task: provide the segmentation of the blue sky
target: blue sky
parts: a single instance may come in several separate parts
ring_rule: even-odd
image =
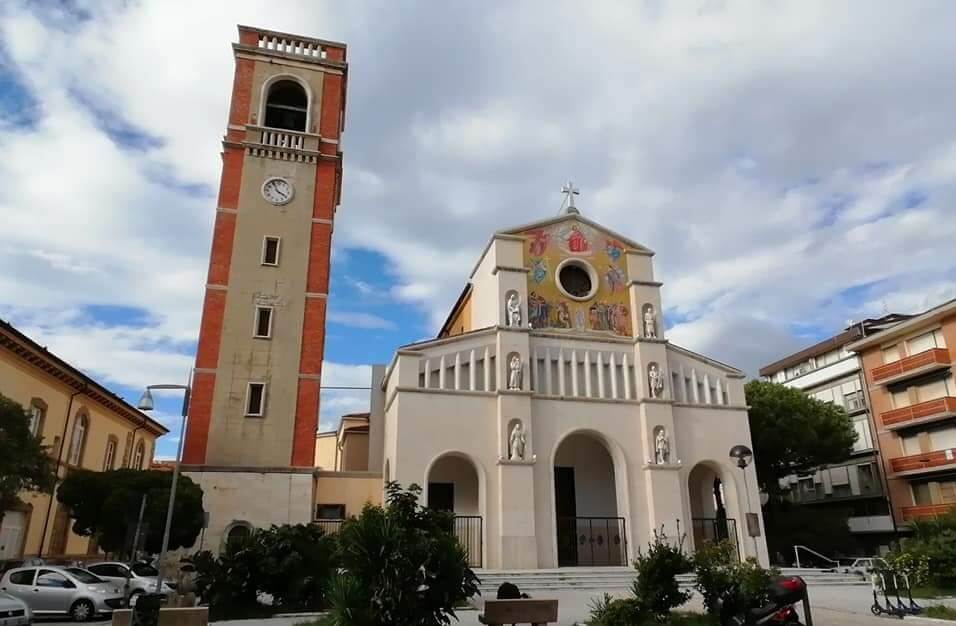
[[[559,188],[570,176],[581,190],[582,213],[654,249],[670,340],[753,372],[787,352],[840,330],[850,318],[920,310],[955,296],[956,154],[951,112],[956,109],[956,46],[950,33],[956,10],[949,2],[656,3],[492,2],[463,5],[240,1],[221,3],[76,1],[68,3],[6,2],[0,9],[0,214],[0,315],[133,402],[145,384],[186,381],[195,348],[233,66],[231,46],[238,22],[348,42],[350,66],[343,199],[336,220],[324,383],[331,386],[367,385],[369,363],[387,362],[397,346],[435,334],[492,231],[552,216],[560,204]],[[367,393],[323,392],[321,424],[332,428],[337,415],[366,406]],[[157,417],[178,429],[179,399],[173,393],[159,399]],[[177,442],[172,434],[160,442],[159,456],[172,457]]]

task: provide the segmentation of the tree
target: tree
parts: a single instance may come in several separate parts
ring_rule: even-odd
[[[329,595],[330,623],[336,626],[446,626],[455,615],[454,606],[478,593],[477,578],[467,564],[467,554],[453,533],[453,514],[421,507],[419,503],[420,487],[412,484],[406,492],[394,481],[386,485],[386,507],[366,505],[359,517],[345,521],[338,533],[338,559],[342,574],[334,579]]]
[[[779,479],[791,474],[813,471],[819,466],[844,460],[851,453],[856,434],[850,419],[842,407],[817,400],[796,389],[765,381],[753,380],[746,384],[745,389],[756,468],[758,479],[763,490],[772,495],[780,493]]]
[[[143,528],[146,551],[153,553],[160,552],[165,524],[172,473],[154,470],[121,469],[104,472],[78,470],[70,473],[57,490],[57,500],[68,507],[74,521],[73,531],[82,536],[96,536],[99,547],[108,552],[120,552],[128,547],[131,529],[135,528],[143,495],[147,498],[143,518]],[[179,475],[169,545],[170,549],[185,548],[193,545],[203,525],[202,490],[188,476]]]
[[[19,494],[25,491],[52,493],[56,480],[55,466],[38,436],[33,435],[30,430],[30,416],[21,405],[0,394],[0,523],[2,523],[4,512],[11,509],[19,503]]]

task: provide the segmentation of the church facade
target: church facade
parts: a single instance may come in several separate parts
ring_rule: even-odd
[[[559,216],[494,233],[478,256],[465,287],[435,339],[399,347],[389,364],[374,368],[369,413],[346,416],[336,433],[315,433],[331,228],[337,202],[341,156],[337,149],[344,104],[345,48],[342,44],[240,28],[235,89],[228,133],[235,131],[238,168],[224,167],[223,187],[234,176],[234,206],[219,206],[233,231],[217,222],[196,372],[207,393],[193,393],[186,443],[186,472],[203,487],[210,516],[207,546],[226,541],[232,532],[279,523],[318,521],[333,531],[340,518],[357,513],[365,502],[380,502],[386,481],[423,486],[423,504],[455,512],[457,532],[474,566],[505,569],[627,564],[656,531],[673,540],[686,533],[688,548],[719,537],[734,540],[741,556],[768,562],[753,463],[742,468],[729,456],[733,446],[751,446],[741,371],[667,341],[660,282],[654,280],[653,251],[584,217],[574,206],[574,188],[567,185],[568,205]],[[216,262],[219,240],[228,241],[228,262],[224,273]],[[307,96],[298,100],[275,85],[294,91],[297,83]],[[275,242],[275,264],[266,264],[270,236]],[[280,126],[290,120],[301,124],[302,131]],[[262,240],[262,248],[243,244]]]

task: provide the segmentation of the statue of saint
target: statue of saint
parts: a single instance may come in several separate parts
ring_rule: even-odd
[[[656,364],[650,364],[648,373],[650,392],[651,398],[657,398],[661,397],[664,387],[663,375]]]
[[[506,321],[508,327],[521,327],[521,313],[520,300],[517,293],[512,292],[507,299],[506,307],[507,317]]]
[[[517,354],[513,354],[509,363],[509,371],[508,390],[521,390],[522,384],[522,366],[520,357]]]
[[[645,338],[657,338],[656,327],[656,317],[653,306],[648,306],[645,311],[643,316],[644,332]]]
[[[513,428],[510,436],[509,455],[509,459],[516,459],[523,460],[525,456],[526,436],[521,421],[518,421]]]
[[[659,427],[655,441],[655,462],[658,464],[665,464],[669,463],[670,446],[665,427]]]

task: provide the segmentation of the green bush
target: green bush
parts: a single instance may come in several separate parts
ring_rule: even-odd
[[[360,516],[344,522],[337,535],[338,545],[337,555],[341,573],[329,592],[331,623],[335,626],[445,626],[456,616],[453,607],[478,593],[478,579],[467,565],[467,554],[453,533],[453,514],[419,506],[420,487],[412,485],[405,491],[395,481],[386,484],[386,507],[366,505]]]
[[[940,588],[956,588],[956,506],[949,513],[936,519],[916,522],[912,523],[913,535],[903,540],[894,552],[889,556],[888,560],[895,571],[909,573],[911,585],[927,585]]]
[[[646,553],[639,549],[634,564],[638,576],[632,584],[632,592],[636,601],[643,610],[660,619],[668,615],[671,610],[686,603],[692,594],[688,591],[681,591],[676,576],[692,570],[692,563],[683,550],[684,534],[675,546],[666,540],[662,527],[659,531],[655,529]]]
[[[602,597],[592,600],[589,604],[590,611],[589,626],[635,626],[648,621],[648,613],[644,611],[635,598],[614,598],[609,594],[605,593]]]
[[[211,615],[215,618],[258,616],[276,610],[318,610],[325,607],[325,593],[334,570],[334,539],[312,524],[274,526],[268,529],[254,531],[248,538],[228,542],[218,557],[207,551],[196,554],[190,560],[195,567],[197,592],[203,602],[209,604]],[[273,599],[272,607],[262,606],[258,601],[259,594],[270,594]]]
[[[764,569],[753,559],[739,562],[736,545],[732,542],[725,540],[717,543],[708,542],[698,548],[694,560],[696,576],[696,587],[702,596],[706,610],[712,615],[717,615],[722,605],[725,611],[737,612],[764,604],[768,599],[768,589],[773,579],[779,572],[774,569]]]

